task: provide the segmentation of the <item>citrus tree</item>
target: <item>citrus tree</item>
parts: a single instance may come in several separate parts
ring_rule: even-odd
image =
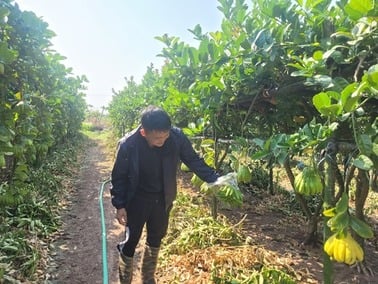
[[[30,168],[34,166],[40,166],[50,150],[55,146],[67,140],[75,137],[81,127],[86,106],[83,91],[85,87],[86,77],[73,77],[71,68],[67,68],[60,62],[65,58],[52,50],[50,40],[55,34],[48,29],[48,25],[40,19],[32,12],[20,10],[17,5],[8,0],[0,2],[0,138],[0,183],[5,186],[15,187],[7,190],[0,195],[0,200],[11,200],[8,195],[19,196],[18,191],[28,178]]]
[[[214,140],[215,164],[220,169],[219,160],[226,161],[221,153],[232,151],[224,146],[222,140],[241,141],[250,141],[246,148],[251,158],[264,161],[270,170],[277,165],[283,166],[298,200],[309,222],[308,235],[304,237],[304,243],[315,244],[319,241],[318,230],[319,218],[324,209],[335,208],[346,193],[348,205],[325,216],[324,237],[325,242],[333,232],[341,243],[351,243],[350,234],[363,246],[363,239],[372,235],[364,221],[364,206],[369,190],[370,180],[376,180],[377,162],[377,23],[377,8],[373,0],[313,1],[264,1],[220,0],[218,9],[224,14],[220,31],[204,33],[199,24],[190,30],[198,42],[198,46],[190,46],[174,36],[164,35],[156,38],[165,45],[160,55],[166,59],[166,63],[156,77],[152,89],[159,90],[160,99],[150,99],[139,92],[138,98],[143,97],[143,104],[155,103],[165,108],[179,125],[188,126],[189,133],[206,135]],[[332,264],[327,251],[325,255],[325,267],[324,282],[332,283]],[[358,248],[353,250],[354,261],[362,260]],[[337,261],[352,262],[343,258],[330,256]],[[355,198],[354,207],[350,198],[352,194]],[[358,230],[355,220],[361,225]],[[146,84],[142,80],[141,89]]]
[[[82,76],[74,76],[71,69],[64,66],[62,62],[65,58],[54,51],[50,41],[55,34],[48,29],[48,25],[32,12],[20,10],[17,4],[10,0],[1,0],[0,5],[0,277],[3,281],[11,283],[35,279],[36,272],[42,267],[47,250],[46,238],[59,228],[58,202],[63,191],[61,181],[71,174],[69,170],[74,161],[75,154],[72,146],[77,140],[86,108],[84,97],[86,78]]]

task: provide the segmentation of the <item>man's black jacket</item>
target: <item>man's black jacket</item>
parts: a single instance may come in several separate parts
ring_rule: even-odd
[[[169,138],[165,141],[163,153],[163,178],[165,201],[166,209],[171,206],[176,197],[177,191],[177,183],[176,174],[180,160],[185,164],[199,177],[203,180],[210,183],[216,181],[218,175],[215,170],[208,166],[200,156],[194,150],[190,141],[179,128],[171,127]],[[111,192],[113,206],[118,209],[127,207],[130,203],[138,187],[139,179],[144,177],[139,177],[139,160],[137,146],[138,148],[138,139],[140,127],[123,137],[119,142],[116,160],[113,167],[111,178],[112,185]]]

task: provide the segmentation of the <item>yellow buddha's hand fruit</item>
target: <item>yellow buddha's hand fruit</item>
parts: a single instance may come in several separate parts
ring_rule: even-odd
[[[324,245],[324,250],[333,260],[351,265],[355,263],[363,260],[364,256],[363,250],[359,244],[352,237],[350,233],[346,233],[348,234],[344,237],[338,238],[336,234],[330,236]]]

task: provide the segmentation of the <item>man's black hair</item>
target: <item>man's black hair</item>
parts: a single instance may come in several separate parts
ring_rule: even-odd
[[[168,114],[162,109],[158,107],[154,106],[148,106],[142,113],[141,120],[141,124],[143,128],[147,131],[151,131],[155,130],[160,131],[167,131],[171,129],[171,120]]]

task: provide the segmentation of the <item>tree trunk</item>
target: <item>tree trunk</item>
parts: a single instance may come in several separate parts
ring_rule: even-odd
[[[272,195],[274,195],[274,188],[273,173],[273,167],[270,167],[269,170],[269,193]]]
[[[358,171],[356,179],[356,188],[355,209],[355,213],[357,218],[363,221],[365,221],[364,213],[363,211],[366,200],[368,195],[369,189],[369,182],[368,173],[362,169],[358,169]],[[364,239],[355,234],[355,236],[354,236],[361,245],[364,246]]]
[[[333,148],[330,142],[327,146],[328,149],[326,155],[326,167],[327,165],[325,177],[324,200],[324,205],[325,209],[327,209],[334,206],[335,202],[335,194],[336,172],[337,165],[336,160],[336,152],[329,149],[333,149]],[[323,284],[332,284],[334,281],[334,273],[333,264],[328,254],[323,251]],[[331,234],[330,228],[326,225],[324,225],[323,230],[323,243],[328,239]],[[327,221],[331,218],[324,216],[323,219],[323,223],[327,225]]]

